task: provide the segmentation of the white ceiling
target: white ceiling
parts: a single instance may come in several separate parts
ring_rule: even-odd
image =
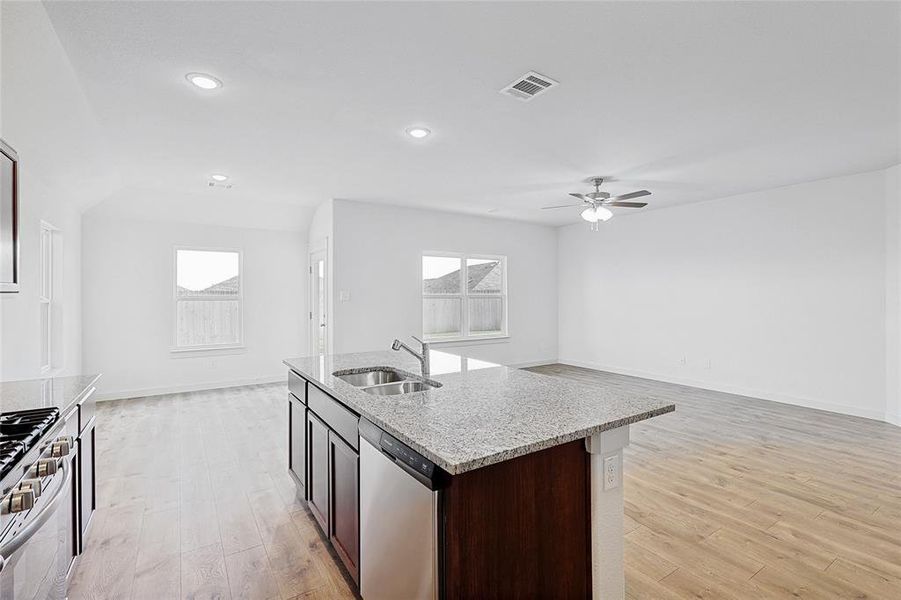
[[[155,197],[185,198],[159,204],[167,212],[200,198],[263,209],[271,202],[308,208],[330,198],[376,201],[563,224],[576,219],[575,211],[539,211],[540,206],[566,203],[569,191],[589,191],[584,179],[595,174],[616,177],[608,192],[651,189],[650,206],[656,208],[889,166],[899,162],[899,37],[900,3],[435,3],[141,2],[47,2],[47,12],[117,157],[117,166],[131,193],[118,196],[121,211]],[[526,104],[498,94],[498,90],[529,69],[559,80],[560,86]],[[187,84],[183,75],[192,71],[209,72],[225,82],[223,89],[204,94]],[[207,190],[205,177],[212,172],[230,173],[235,187],[229,190]],[[435,134],[422,142],[408,138],[403,130],[413,124],[428,126]]]

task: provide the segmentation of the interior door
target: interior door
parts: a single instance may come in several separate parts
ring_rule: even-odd
[[[310,284],[309,288],[311,292],[309,318],[310,316],[310,330],[311,350],[313,354],[328,354],[327,289],[327,274],[328,270],[326,249],[321,249],[310,253]]]

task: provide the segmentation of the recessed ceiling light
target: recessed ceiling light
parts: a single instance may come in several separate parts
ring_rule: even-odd
[[[414,138],[419,139],[425,138],[431,134],[431,132],[429,129],[421,127],[412,127],[406,130],[407,134]]]
[[[218,182],[223,182],[227,180],[229,176],[222,174],[213,174],[209,177],[214,180]]]
[[[222,82],[218,79],[208,74],[200,73],[189,73],[184,77],[191,83],[197,87],[206,90],[210,90],[222,87]]]

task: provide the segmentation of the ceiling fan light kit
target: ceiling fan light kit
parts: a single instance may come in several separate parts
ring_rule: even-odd
[[[651,195],[650,191],[642,190],[614,196],[607,192],[603,192],[599,189],[604,180],[602,177],[596,177],[591,180],[595,187],[595,191],[586,194],[570,193],[570,195],[583,201],[577,204],[543,207],[543,209],[553,209],[575,207],[582,207],[581,218],[591,224],[591,230],[595,231],[599,230],[598,222],[605,222],[613,217],[613,212],[607,207],[634,208],[642,208],[648,204],[644,202],[625,202],[631,199]]]

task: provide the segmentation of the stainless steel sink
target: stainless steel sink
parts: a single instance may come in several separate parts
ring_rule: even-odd
[[[363,388],[363,391],[375,395],[395,395],[425,391],[436,387],[420,381],[400,381],[398,382],[390,383]]]
[[[424,379],[416,375],[397,369],[382,367],[374,367],[360,372],[353,372],[337,371],[333,373],[334,376],[370,394],[377,395],[395,395],[425,391],[442,386],[439,382]]]
[[[342,374],[334,374],[340,379],[348,383],[357,387],[365,387],[401,381],[406,377],[394,370],[374,369],[365,372]]]

